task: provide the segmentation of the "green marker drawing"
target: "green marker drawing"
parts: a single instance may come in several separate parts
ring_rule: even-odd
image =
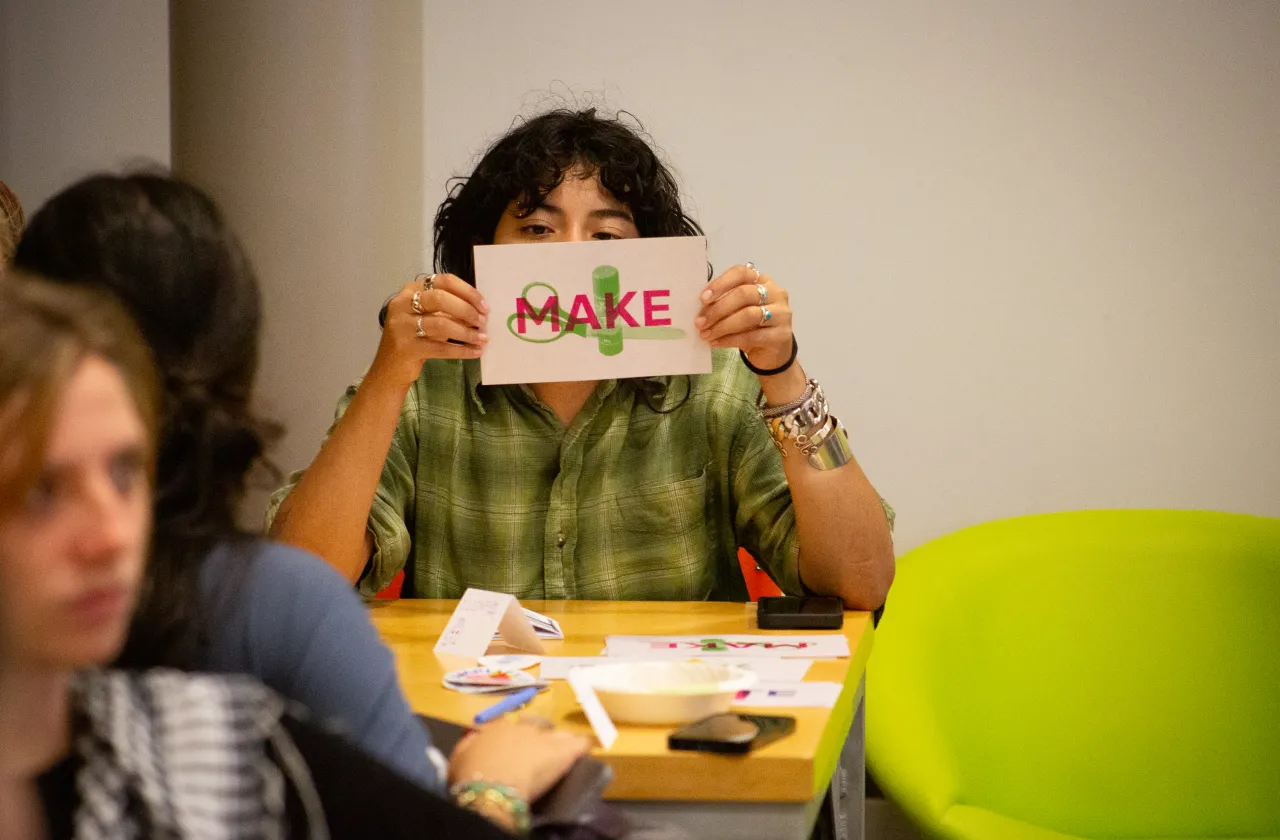
[[[619,273],[617,268],[607,265],[602,265],[595,268],[592,273],[593,289],[596,313],[605,313],[605,319],[613,304],[617,304],[621,295]],[[622,329],[615,324],[612,328],[608,327],[607,320],[601,320],[606,326],[596,332],[600,354],[612,356],[622,353],[623,345]]]
[[[544,303],[544,307],[530,307],[539,313],[538,317],[523,315],[518,311],[507,318],[507,331],[522,341],[539,344],[551,343],[571,334],[581,337],[596,337],[599,351],[606,356],[618,355],[623,351],[624,339],[637,340],[678,340],[685,337],[685,330],[670,326],[619,327],[607,328],[607,319],[602,329],[592,329],[581,320],[566,330],[558,325],[570,321],[570,314],[559,305],[559,295],[555,288],[545,282],[530,282],[521,293],[520,298],[527,303],[529,292],[540,287],[550,293]],[[606,295],[610,296],[612,303],[618,305],[621,294],[618,270],[611,266],[600,266],[592,271],[594,304],[598,311],[597,322],[607,318]],[[553,334],[545,339],[522,334],[519,327],[521,317],[531,317],[537,325],[544,319],[552,321]],[[552,297],[558,302],[555,309],[542,314],[542,310]]]

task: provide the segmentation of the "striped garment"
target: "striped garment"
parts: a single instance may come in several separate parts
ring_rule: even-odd
[[[73,748],[83,765],[75,777],[79,803],[73,818],[75,840],[130,840],[134,838],[181,838],[277,840],[290,836],[286,810],[286,791],[290,786],[299,798],[307,825],[304,836],[320,840],[329,836],[323,812],[306,766],[280,722],[286,704],[258,682],[242,677],[197,676],[173,671],[155,670],[138,674],[118,671],[89,671],[76,675],[73,706],[78,718]]]

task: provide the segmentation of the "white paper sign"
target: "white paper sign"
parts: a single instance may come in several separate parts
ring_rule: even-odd
[[[849,656],[848,640],[842,633],[828,635],[791,635],[655,636],[607,636],[606,641],[607,656],[650,658],[719,658],[748,657],[801,658],[844,658]]]
[[[719,658],[715,660],[718,664],[737,665],[753,672],[761,682],[797,682],[803,679],[812,661],[805,659],[769,659],[758,657],[753,659],[739,659]],[[647,658],[615,657],[566,657],[548,656],[541,659],[539,679],[548,680],[566,679],[571,668],[628,662],[655,661]],[[658,658],[669,661],[669,657]]]
[[[710,348],[693,324],[701,308],[699,296],[707,280],[706,240],[702,237],[660,237],[641,239],[583,242],[476,246],[474,252],[477,287],[489,305],[488,344],[481,358],[481,379],[485,385],[558,381],[576,381],[662,375],[710,373],[712,366]]]
[[[434,648],[435,653],[477,659],[485,653],[496,632],[505,642],[516,649],[536,653],[543,653],[544,649],[528,619],[514,596],[469,587],[465,592]]]
[[[616,740],[618,735],[617,728],[599,700],[592,686],[581,670],[571,670],[567,679],[591,726],[601,744],[607,751]]]
[[[734,701],[734,706],[767,707],[815,708],[833,708],[839,697],[842,689],[841,684],[833,682],[786,682],[766,683],[762,682],[738,692]]]

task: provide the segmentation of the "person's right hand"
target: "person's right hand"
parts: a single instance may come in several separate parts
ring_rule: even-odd
[[[588,751],[590,743],[587,738],[567,732],[540,727],[532,723],[503,719],[468,734],[455,747],[449,763],[450,783],[474,781],[478,778],[513,788],[530,803],[536,801],[560,780],[577,759]]]
[[[423,363],[428,359],[463,359],[479,357],[488,341],[485,329],[489,307],[475,288],[454,274],[430,275],[432,289],[424,289],[427,274],[404,286],[389,303],[380,343],[370,372],[394,384],[408,387],[417,379]],[[419,315],[412,309],[415,292],[423,314]]]

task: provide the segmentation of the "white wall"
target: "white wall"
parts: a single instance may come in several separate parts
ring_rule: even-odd
[[[96,171],[140,163],[170,163],[169,5],[159,0],[0,0],[0,175],[21,198],[28,215],[53,194],[76,179]]]
[[[429,212],[442,197],[445,177],[468,170],[478,149],[553,91],[596,92],[640,116],[681,174],[718,266],[751,258],[792,291],[806,369],[824,382],[870,477],[899,510],[899,550],[967,524],[1027,512],[1102,506],[1201,507],[1280,515],[1280,3],[1144,0],[1071,2],[904,0],[897,2],[653,2],[638,4],[425,0],[426,192]]]

